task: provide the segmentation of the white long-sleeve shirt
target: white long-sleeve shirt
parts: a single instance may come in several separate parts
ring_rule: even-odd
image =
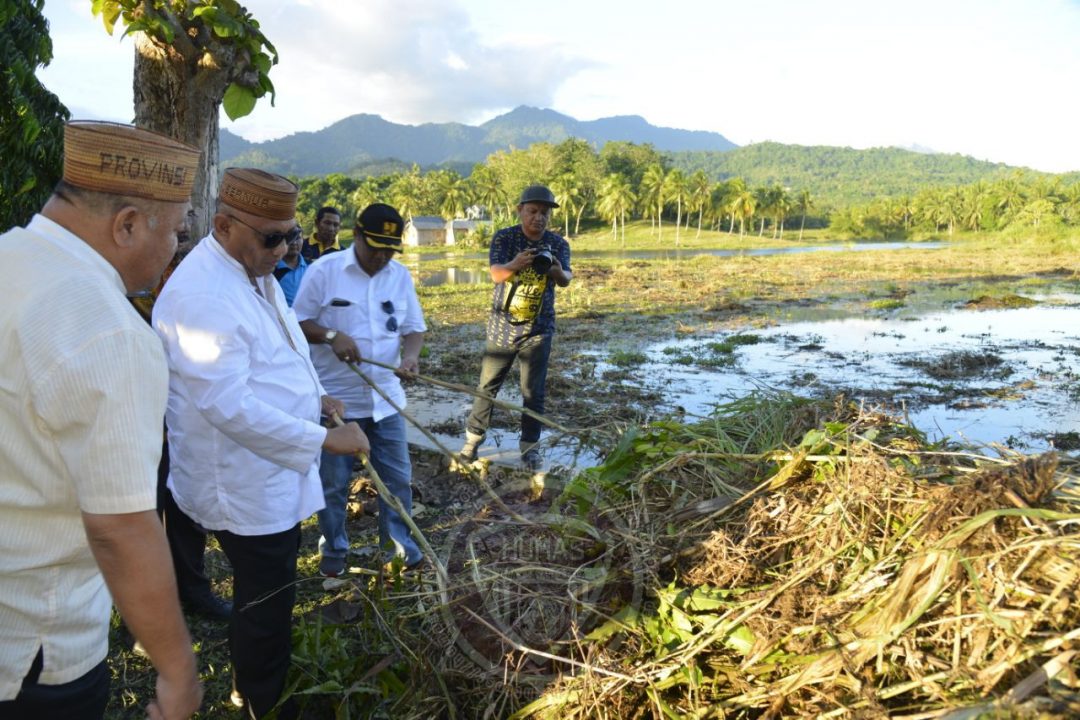
[[[258,292],[241,265],[211,235],[203,239],[174,271],[153,307],[153,326],[164,342],[169,368],[169,396],[166,415],[170,453],[169,485],[180,508],[208,530],[224,530],[241,535],[264,535],[285,531],[325,506],[317,464],[327,430],[319,424],[323,390],[310,359],[306,340],[276,281],[269,275],[259,279]]]
[[[312,320],[324,327],[346,333],[355,341],[362,357],[395,366],[400,362],[401,340],[406,335],[427,331],[411,275],[406,267],[392,260],[372,277],[359,265],[353,248],[322,257],[308,268],[292,306],[299,321]],[[376,422],[396,412],[394,408],[334,354],[329,344],[312,346],[311,355],[321,381],[329,394],[343,401],[348,418],[373,418]],[[361,364],[360,369],[387,394],[397,407],[404,408],[407,401],[400,380],[392,370],[368,364]]]

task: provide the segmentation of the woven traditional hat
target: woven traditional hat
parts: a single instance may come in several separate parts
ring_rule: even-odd
[[[172,202],[187,202],[190,198],[200,157],[199,150],[158,133],[123,124],[95,121],[71,121],[65,125],[65,139],[63,179],[72,185],[88,190]]]
[[[298,186],[283,177],[257,169],[245,168],[227,168],[224,174],[219,193],[220,200],[229,206],[256,216],[272,220],[295,220]]]
[[[380,249],[389,249],[402,252],[402,237],[404,222],[399,213],[391,206],[380,203],[373,203],[366,208],[358,215],[356,227],[362,231],[366,241],[369,246]]]

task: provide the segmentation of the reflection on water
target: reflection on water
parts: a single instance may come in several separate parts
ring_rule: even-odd
[[[687,260],[704,255],[726,257],[784,255],[817,252],[829,252],[908,249],[931,250],[945,247],[947,243],[935,242],[897,242],[862,241],[856,242],[814,246],[729,249],[701,249],[673,248],[658,250],[573,250],[573,259]],[[491,281],[485,265],[478,271],[476,263],[486,264],[489,255],[485,252],[467,253],[447,252],[442,253],[408,254],[402,256],[401,262],[409,268],[422,286],[431,287],[449,284],[477,284]],[[448,260],[472,263],[468,266],[455,266],[445,270],[428,273],[422,266],[425,262]]]
[[[700,340],[653,346],[648,354],[671,403],[695,414],[707,414],[715,404],[763,386],[805,394],[844,391],[855,400],[865,399],[874,405],[888,403],[933,439],[950,438],[981,444],[1000,443],[1027,450],[1047,449],[1052,434],[1080,430],[1080,410],[1073,395],[1080,379],[1080,307],[1042,305],[1023,309],[987,311],[956,310],[915,317],[856,317],[818,322],[797,322],[753,332],[760,342],[737,347],[733,368],[680,367],[671,360],[683,354],[708,360],[711,345]]]
[[[434,287],[444,285],[471,284],[491,283],[489,271],[485,268],[481,270],[456,267],[452,267],[436,272],[422,275],[418,284],[425,287]]]

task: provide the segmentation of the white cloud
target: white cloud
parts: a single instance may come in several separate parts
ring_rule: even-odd
[[[362,3],[325,3],[315,7],[276,6],[252,1],[250,8],[281,55],[281,62],[270,73],[278,92],[277,108],[259,107],[251,117],[235,122],[233,129],[246,136],[267,135],[266,128],[292,125],[314,130],[354,113],[372,113],[397,122],[413,123],[455,121],[471,122],[487,114],[521,104],[550,105],[559,86],[588,65],[576,53],[558,43],[534,44],[511,43],[482,36],[473,26],[468,15],[458,4],[425,0],[401,2],[374,0]]]
[[[1052,171],[1080,170],[1080,143],[1073,142],[1080,98],[1073,88],[1080,71],[1080,4],[1075,0],[866,2],[862,0],[761,0],[681,0],[675,3],[627,3],[622,0],[551,0],[530,9],[502,0],[312,0],[284,3],[273,0],[247,0],[247,5],[281,53],[281,63],[270,72],[277,91],[276,108],[262,100],[251,116],[225,126],[253,140],[318,129],[355,113],[373,113],[395,122],[479,122],[520,104],[547,107],[580,119],[635,113],[658,125],[720,132],[739,144],[768,139],[806,145],[828,144],[861,147],[917,144]],[[132,42],[108,37],[83,0],[48,0],[45,10],[52,21],[56,61],[41,76],[66,104],[95,110],[99,117],[131,118]]]

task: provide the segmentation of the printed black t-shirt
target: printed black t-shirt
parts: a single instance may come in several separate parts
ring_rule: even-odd
[[[539,275],[530,266],[516,273],[506,281],[495,285],[492,307],[487,326],[487,342],[500,346],[510,347],[526,336],[553,333],[555,328],[555,282],[548,277]],[[499,230],[493,238],[489,252],[489,265],[506,264],[527,247],[543,247],[548,249],[566,271],[570,272],[570,250],[568,242],[556,233],[546,231],[539,242],[532,242],[525,235],[520,225]]]

